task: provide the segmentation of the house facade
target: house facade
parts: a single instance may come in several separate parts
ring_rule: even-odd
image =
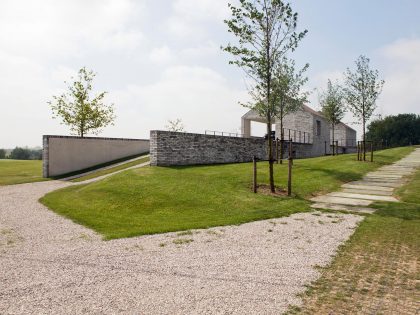
[[[304,104],[298,111],[288,114],[283,120],[284,140],[291,140],[295,143],[307,144],[311,146],[308,148],[310,156],[320,156],[332,153],[332,134],[331,125],[321,113]],[[338,153],[348,153],[355,152],[356,140],[356,131],[343,123],[339,123],[334,129],[335,141],[338,141]],[[251,121],[263,123],[267,122],[266,118],[260,117],[255,111],[251,110],[241,117],[241,125],[243,137],[251,137]],[[276,119],[271,123],[275,125],[275,137],[280,138],[281,133],[280,120]]]

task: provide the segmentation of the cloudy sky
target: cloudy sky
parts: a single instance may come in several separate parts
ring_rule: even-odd
[[[51,111],[47,103],[53,95],[63,92],[64,84],[83,65],[98,73],[95,84],[98,91],[108,90],[107,100],[115,104],[117,119],[114,126],[106,128],[101,135],[113,137],[147,138],[150,129],[163,129],[169,119],[182,118],[187,131],[203,133],[206,129],[235,132],[239,131],[241,115],[247,111],[237,103],[248,99],[241,71],[228,64],[229,57],[220,50],[220,45],[233,41],[222,20],[229,16],[226,0],[1,0],[0,6],[0,147],[31,146],[41,145],[42,134],[69,134],[68,128],[51,118]],[[310,31],[293,56],[299,64],[310,63],[308,90],[325,87],[327,78],[340,79],[346,67],[352,67],[355,59],[361,54],[367,55],[386,81],[379,105],[378,113],[384,115],[406,112],[420,113],[420,25],[418,21],[420,2],[416,0],[391,1],[387,0],[294,0],[291,5],[300,13],[299,27]],[[317,91],[311,95],[311,106],[317,108]],[[349,114],[344,121],[351,124],[352,118]]]

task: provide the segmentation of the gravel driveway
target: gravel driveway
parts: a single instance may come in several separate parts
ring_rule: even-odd
[[[241,225],[193,231],[192,235],[172,233],[108,241],[102,241],[98,234],[53,213],[36,201],[47,192],[70,185],[66,182],[50,181],[35,183],[0,187],[0,314],[27,314],[31,313],[56,314],[107,313],[154,314],[278,314],[287,309],[288,304],[299,304],[300,300],[295,295],[305,290],[304,286],[319,276],[316,266],[323,266],[329,263],[338,246],[350,236],[363,217],[347,214],[322,214],[317,212],[297,214],[284,218],[255,222]]]

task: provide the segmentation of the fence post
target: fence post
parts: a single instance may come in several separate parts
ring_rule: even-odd
[[[291,196],[292,188],[292,171],[293,153],[293,145],[291,139],[289,142],[289,150],[288,167],[288,193],[287,191],[288,196]]]
[[[327,153],[327,141],[324,141],[324,150],[325,154],[324,154],[326,157]]]
[[[371,162],[373,162],[373,142],[372,140],[370,144],[371,154]]]
[[[336,155],[338,155],[338,139],[336,142]]]
[[[277,136],[276,141],[276,164],[279,164],[279,140]]]
[[[357,161],[359,161],[359,141],[357,141]]]
[[[253,192],[256,193],[257,193],[257,161],[256,156],[253,156]]]

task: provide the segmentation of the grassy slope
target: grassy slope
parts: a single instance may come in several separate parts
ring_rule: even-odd
[[[277,197],[251,193],[252,167],[251,163],[208,166],[182,167],[146,167],[121,173],[98,182],[66,188],[46,195],[41,201],[56,212],[70,218],[76,222],[87,226],[103,234],[107,239],[147,234],[243,223],[250,221],[290,215],[295,212],[309,210],[309,202],[303,199],[312,194],[336,189],[342,182],[358,179],[365,173],[385,163],[389,163],[400,158],[412,150],[411,148],[398,148],[377,153],[376,163],[357,162],[354,155],[344,155],[336,157],[326,157],[294,161],[294,188],[295,198]],[[286,165],[275,165],[276,183],[285,187],[287,175]],[[262,162],[258,166],[259,182],[268,183],[267,164]]]
[[[418,263],[420,256],[420,169],[409,183],[397,191],[402,203],[377,203],[373,205],[378,210],[364,220],[351,238],[342,248],[332,265],[322,271],[322,277],[311,286],[304,298],[304,307],[295,309],[290,313],[309,314],[327,314],[333,312],[352,314],[359,313],[382,314],[390,313],[401,314],[415,314],[418,306],[420,287],[418,282],[420,278]]]
[[[90,174],[71,180],[73,182],[79,182],[98,177],[111,173],[131,167],[137,165],[144,163],[149,161],[151,159],[148,157],[146,157],[130,162],[117,166],[102,170],[99,170]]]
[[[42,161],[38,160],[18,160],[0,159],[0,185],[7,185],[24,183],[41,181],[48,180],[42,177]]]

